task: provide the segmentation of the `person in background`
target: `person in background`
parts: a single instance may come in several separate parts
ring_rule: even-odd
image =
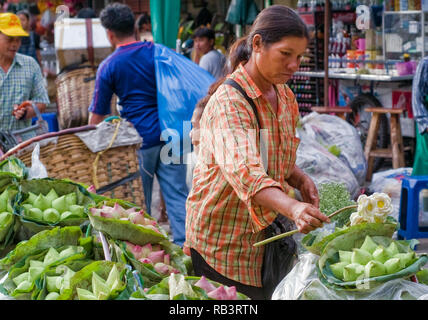
[[[153,37],[152,30],[151,19],[149,15],[145,13],[141,14],[143,15],[140,15],[136,22],[136,34],[137,40],[144,41],[148,41],[153,42]]]
[[[224,66],[226,59],[224,55],[214,48],[215,44],[215,34],[214,30],[204,27],[199,27],[195,32],[193,36],[194,42],[194,49],[201,57],[199,61],[199,66],[208,71],[212,76],[218,80],[223,77]]]
[[[236,69],[227,79],[234,80],[254,102],[257,114],[247,100],[238,90],[227,84],[220,84],[206,104],[200,120],[200,136],[198,160],[195,167],[192,188],[187,201],[186,234],[184,252],[191,257],[195,273],[228,286],[235,286],[237,290],[254,299],[270,299],[269,294],[263,287],[262,275],[263,269],[264,247],[253,247],[254,243],[265,239],[265,229],[280,215],[295,224],[299,232],[307,233],[331,221],[319,209],[319,199],[316,185],[295,163],[299,139],[295,136],[299,115],[297,102],[293,93],[286,84],[298,68],[309,41],[309,34],[305,24],[293,9],[280,5],[274,5],[265,9],[258,15],[245,41],[241,42],[247,47],[242,61]],[[266,152],[262,154],[258,140],[262,128],[265,132]],[[299,201],[290,196],[295,187],[300,191],[303,201]],[[264,155],[268,156],[265,164],[262,160]]]
[[[96,14],[94,10],[91,8],[86,7],[79,10],[76,16],[76,18],[85,19],[89,19],[96,18]]]
[[[22,10],[17,13],[17,17],[18,16],[21,22],[22,27],[29,35],[29,36],[21,38],[21,44],[20,48],[18,52],[25,55],[33,57],[41,67],[41,60],[42,62],[41,56],[40,49],[40,36],[33,31],[30,27],[30,13],[26,10]]]
[[[20,20],[15,14],[7,13],[0,13],[0,130],[13,130],[23,129],[31,126],[31,119],[36,116],[34,109],[35,104],[41,113],[46,109],[46,105],[50,103],[47,91],[43,84],[43,78],[40,67],[34,58],[18,53],[22,37],[27,37],[30,35],[22,28]]]
[[[185,206],[188,190],[185,179],[187,166],[182,162],[178,164],[162,162],[161,152],[166,143],[161,140],[161,132],[158,113],[156,77],[154,59],[154,42],[135,41],[135,18],[129,6],[118,3],[113,3],[102,10],[100,17],[101,23],[106,30],[109,41],[116,50],[102,62],[97,71],[94,93],[92,102],[89,108],[90,116],[89,124],[99,124],[110,112],[110,104],[113,93],[117,95],[122,107],[121,116],[133,124],[143,140],[143,144],[138,153],[146,206],[146,210],[150,215],[154,176],[158,179],[161,191],[164,197],[174,243],[182,246],[185,239],[185,221],[186,211]]]

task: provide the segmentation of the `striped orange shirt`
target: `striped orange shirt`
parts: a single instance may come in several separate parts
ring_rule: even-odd
[[[295,136],[296,126],[299,118],[298,107],[294,94],[286,85],[277,85],[278,108],[277,114],[241,64],[236,71],[229,77],[239,83],[256,105],[262,132],[261,136],[266,138],[265,148],[260,153],[260,131],[256,117],[251,106],[236,89],[228,85],[221,85],[209,101],[200,120],[200,142],[198,160],[194,170],[193,186],[186,203],[186,240],[183,250],[190,256],[190,247],[199,252],[209,265],[224,276],[247,285],[262,287],[261,276],[264,247],[253,247],[254,243],[264,239],[264,229],[275,220],[277,213],[257,205],[253,200],[254,195],[266,187],[277,187],[287,193],[291,190],[286,181],[294,167],[299,139]]]

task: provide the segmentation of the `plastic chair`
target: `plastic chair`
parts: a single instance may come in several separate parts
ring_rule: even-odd
[[[412,176],[402,178],[402,184],[399,217],[400,228],[398,231],[398,239],[409,239],[428,238],[428,227],[419,227],[419,214],[420,210],[419,205],[420,194],[423,189],[428,189],[428,176]]]

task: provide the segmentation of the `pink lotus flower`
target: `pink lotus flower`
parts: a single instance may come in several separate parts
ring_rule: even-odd
[[[145,224],[145,219],[143,215],[142,216],[140,212],[133,212],[129,214],[129,220],[134,224],[146,225]]]
[[[139,262],[146,264],[153,264],[153,261],[148,258],[142,258],[138,260],[141,261]]]
[[[201,276],[201,279],[195,283],[195,286],[199,287],[206,291],[207,293],[207,294],[216,289],[216,287],[210,282],[209,282],[205,276]]]
[[[152,251],[147,257],[155,263],[162,262],[164,261],[164,250],[159,250],[161,251]]]
[[[96,193],[96,189],[94,185],[92,185],[88,187],[87,190],[87,191],[92,193]]]
[[[227,292],[226,291],[224,286],[222,285],[220,286],[214,290],[213,290],[206,294],[210,297],[210,298],[218,300],[228,300],[229,297]]]
[[[170,265],[170,255],[169,254],[165,254],[164,257],[164,261],[163,262],[168,265]]]
[[[226,287],[225,289],[227,293],[228,299],[229,300],[237,300],[237,294],[236,287],[234,286],[230,286],[232,287]]]
[[[90,211],[93,216],[95,216],[100,217],[101,215],[101,210],[93,207],[89,209],[91,210]]]
[[[147,257],[150,253],[151,252],[153,251],[152,246],[149,242],[148,244],[147,244],[143,246],[142,247],[142,251],[141,253],[142,257]]]

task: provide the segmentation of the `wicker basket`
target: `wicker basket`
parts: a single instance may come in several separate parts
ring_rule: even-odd
[[[58,75],[56,80],[57,94],[58,122],[61,129],[73,128],[83,126],[87,124],[89,115],[88,109],[92,101],[95,84],[96,68],[86,65],[81,65],[70,71],[64,72]],[[112,115],[118,115],[116,106],[117,98],[114,94],[111,104]]]
[[[92,166],[97,154],[90,151],[82,141],[72,133],[96,128],[93,126],[86,126],[86,127],[64,130],[57,133],[50,133],[34,138],[32,143],[25,142],[27,147],[20,149],[19,146],[4,156],[14,155],[22,160],[27,167],[31,167],[31,161],[32,151],[37,143],[34,142],[40,142],[40,153],[39,158],[46,168],[50,178],[67,179],[89,185],[93,185],[92,176]],[[126,200],[145,208],[142,181],[139,175],[139,163],[137,153],[140,146],[138,145],[125,146],[112,148],[104,152],[99,159],[97,171],[97,178],[99,185],[99,190],[106,186],[123,179],[128,178],[126,183],[121,184],[110,191],[101,194],[111,198]],[[44,143],[42,141],[52,137],[58,137],[57,142]]]

